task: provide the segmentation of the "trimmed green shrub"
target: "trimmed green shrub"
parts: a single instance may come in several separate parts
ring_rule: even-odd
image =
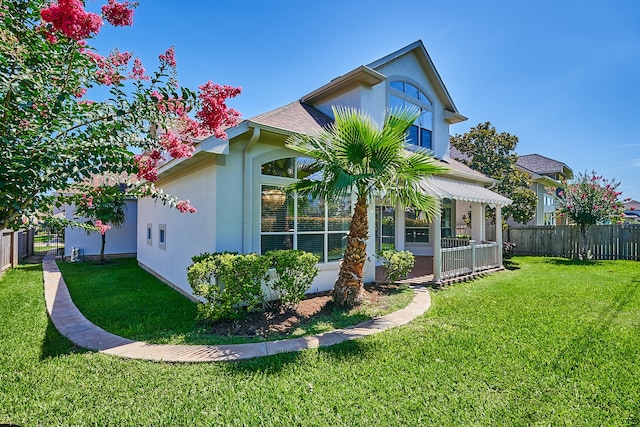
[[[268,257],[275,272],[274,278],[269,284],[273,290],[279,293],[281,302],[285,305],[297,305],[303,298],[305,293],[310,287],[318,272],[317,264],[320,258],[315,255],[301,250],[271,250],[266,253],[266,257]]]
[[[406,278],[415,264],[415,256],[409,251],[385,250],[375,255],[377,258],[381,260],[388,280],[394,285],[397,280]]]
[[[231,251],[224,251],[222,252],[218,252],[212,253],[204,252],[198,255],[196,255],[191,258],[193,263],[194,263],[207,259],[209,259],[221,254],[230,254],[237,255],[238,253],[239,252]]]
[[[204,298],[206,302],[198,304],[199,315],[206,320],[215,321],[226,319],[238,319],[244,317],[246,313],[264,307],[265,301],[261,286],[262,282],[266,279],[267,272],[270,267],[270,260],[266,257],[254,253],[241,255],[230,253],[215,253],[213,254],[202,254],[193,258],[198,260],[188,268],[187,279],[195,294]]]

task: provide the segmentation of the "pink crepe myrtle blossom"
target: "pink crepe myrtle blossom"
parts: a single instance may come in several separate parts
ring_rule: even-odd
[[[176,65],[175,54],[175,49],[172,45],[165,53],[159,55],[161,66],[175,68],[177,64]]]
[[[159,161],[162,157],[160,151],[154,150],[149,153],[141,155],[135,155],[134,160],[138,169],[137,175],[138,179],[145,180],[150,182],[154,182],[158,180],[158,173],[157,169]]]
[[[202,125],[207,131],[212,132],[218,138],[226,139],[227,135],[224,129],[228,127],[234,126],[238,123],[240,116],[239,112],[231,108],[227,108],[225,101],[240,94],[242,89],[239,87],[234,87],[226,85],[219,85],[209,81],[205,85],[199,86],[200,91],[198,95],[202,105],[200,110],[195,115]]]
[[[82,202],[86,207],[91,208],[93,205],[93,196],[90,196],[86,194],[82,196]]]
[[[126,78],[123,73],[129,62],[132,56],[132,54],[128,52],[121,52],[117,49],[115,49],[106,57],[102,56],[94,52],[84,52],[97,66],[98,68],[95,75],[96,79],[99,83],[107,86],[112,85],[116,85]]]
[[[110,228],[111,230],[111,225],[105,224],[100,220],[99,219],[95,221],[94,225],[98,230],[101,235],[104,235]]]
[[[50,23],[53,30],[62,33],[67,37],[74,40],[80,40],[89,37],[98,33],[103,23],[102,19],[99,15],[85,11],[83,2],[80,0],[58,0],[40,11],[40,15],[43,21]],[[51,43],[54,38],[50,37],[46,37]]]
[[[127,1],[120,3],[116,0],[108,0],[108,4],[101,7],[102,15],[106,21],[115,26],[133,26],[133,21],[134,9],[138,4]]]
[[[171,157],[176,158],[180,158],[191,157],[195,149],[192,144],[187,141],[182,140],[174,133],[170,131],[166,131],[160,138],[160,143],[164,149],[168,152]]]
[[[85,88],[79,88],[74,95],[77,98],[81,98],[87,93],[87,89]]]
[[[137,80],[143,80],[147,81],[151,79],[146,75],[146,71],[144,67],[140,58],[136,57],[134,61],[134,62],[131,73],[129,74],[129,78]]]
[[[197,209],[190,205],[190,201],[187,199],[185,200],[181,200],[176,203],[176,209],[182,213],[193,213],[197,212]]]

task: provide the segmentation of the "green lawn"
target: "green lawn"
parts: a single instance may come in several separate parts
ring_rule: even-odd
[[[62,262],[58,263],[75,304],[87,318],[104,329],[115,334],[132,339],[161,344],[228,344],[263,341],[260,337],[250,339],[233,336],[220,336],[208,334],[206,328],[197,321],[196,304],[167,286],[139,267],[135,259],[116,259],[105,265],[97,265],[91,262],[75,263]],[[296,328],[290,336],[273,336],[269,339],[276,339],[316,334],[352,325],[406,306],[413,298],[413,292],[406,288],[387,297],[388,307],[373,307],[369,305],[349,311],[336,311],[331,315],[315,317],[312,323]]]
[[[640,424],[638,357],[640,353],[640,262],[608,262],[584,263],[542,258],[515,258],[515,269],[432,293],[432,309],[409,325],[331,347],[240,362],[185,365],[126,360],[76,349],[52,328],[45,313],[40,266],[28,266],[7,272],[0,281],[0,422],[24,425],[277,425],[331,426],[444,425],[540,425],[623,426]]]

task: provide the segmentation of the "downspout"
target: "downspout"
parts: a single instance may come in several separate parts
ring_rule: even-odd
[[[253,127],[253,132],[248,142],[243,151],[243,219],[242,234],[243,238],[242,245],[242,252],[247,253],[252,252],[252,233],[253,197],[252,185],[253,183],[252,162],[249,153],[259,138],[261,133],[259,127]]]

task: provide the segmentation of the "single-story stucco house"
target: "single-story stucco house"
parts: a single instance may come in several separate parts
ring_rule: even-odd
[[[496,242],[485,242],[484,206],[497,206],[497,223],[501,220],[500,208],[511,201],[489,190],[493,180],[449,158],[449,125],[467,120],[458,110],[421,41],[417,41],[369,64],[357,67],[291,103],[248,119],[227,130],[228,140],[211,137],[198,143],[194,155],[189,158],[171,160],[160,168],[158,185],[183,199],[189,199],[198,210],[196,214],[182,214],[150,199],[138,200],[137,257],[141,266],[185,294],[191,294],[186,273],[192,256],[204,252],[230,251],[263,253],[270,249],[285,248],[303,249],[318,255],[320,272],[309,292],[329,290],[335,281],[348,229],[352,203],[349,199],[336,203],[286,196],[282,189],[302,175],[305,159],[285,147],[285,140],[294,133],[313,134],[332,122],[332,106],[357,107],[381,123],[388,108],[405,105],[418,107],[421,113],[407,137],[407,149],[425,147],[450,168],[450,173],[425,180],[422,188],[442,201],[442,212],[434,222],[428,222],[423,214],[408,207],[390,206],[383,200],[371,201],[369,215],[370,227],[365,281],[375,280],[375,251],[382,248],[406,249],[421,257],[419,262],[432,263],[434,281],[502,266],[501,236],[497,236]],[[472,225],[472,241],[455,238],[456,201],[467,202],[480,220]]]

